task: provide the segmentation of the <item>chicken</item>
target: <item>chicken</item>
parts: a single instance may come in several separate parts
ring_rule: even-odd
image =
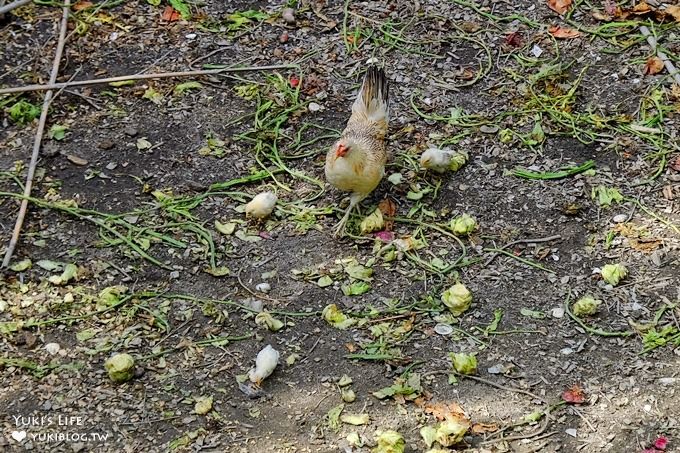
[[[447,171],[456,171],[462,167],[468,160],[468,155],[465,151],[457,152],[453,151],[448,148],[441,149],[433,147],[430,147],[421,155],[420,162],[422,168],[434,171],[438,173],[443,173]]]
[[[327,153],[325,167],[326,178],[331,185],[343,191],[351,192],[349,205],[342,219],[337,225],[335,231],[336,236],[342,234],[352,211],[358,203],[366,197],[377,187],[384,175],[384,169],[387,158],[385,139],[388,128],[388,82],[383,69],[371,66],[367,69],[360,92],[352,107],[352,113],[340,138]]]

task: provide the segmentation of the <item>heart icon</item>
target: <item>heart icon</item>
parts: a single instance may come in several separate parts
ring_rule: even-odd
[[[26,437],[27,435],[26,431],[13,431],[10,436],[18,442],[19,442],[23,441]]]

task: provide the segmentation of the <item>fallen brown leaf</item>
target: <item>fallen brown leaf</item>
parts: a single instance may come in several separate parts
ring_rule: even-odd
[[[464,411],[460,405],[454,402],[448,404],[438,403],[426,403],[423,409],[425,413],[434,415],[438,420],[442,420],[449,419],[449,420],[462,418],[467,419]]]
[[[675,21],[680,23],[680,6],[670,5],[672,6],[667,6],[664,12],[671,15],[675,20]]]
[[[680,173],[680,156],[678,156],[669,164],[670,168],[676,171],[679,171]]]
[[[570,39],[575,38],[580,36],[580,32],[577,30],[569,28],[563,28],[559,26],[551,26],[548,31],[552,35],[556,38],[561,39]]]
[[[162,20],[170,22],[179,20],[181,16],[180,13],[171,6],[167,6],[164,10],[161,16]]]
[[[572,4],[572,0],[547,0],[548,7],[559,14],[565,14],[569,9]]]
[[[507,35],[504,40],[505,44],[509,45],[513,47],[521,47],[522,45],[522,37],[519,31],[515,31]]]
[[[93,4],[91,1],[83,0],[78,2],[71,8],[75,11],[80,11],[89,8],[93,6]]]
[[[392,218],[396,216],[397,209],[395,202],[388,198],[384,198],[379,204],[378,207],[384,217],[388,217]],[[384,228],[386,231],[390,231],[393,229],[394,221],[390,220],[384,220]]]
[[[645,64],[643,72],[646,75],[652,75],[657,74],[663,70],[664,66],[663,60],[656,56],[649,58]]]
[[[498,431],[498,425],[494,424],[478,423],[474,423],[471,429],[471,431],[475,434],[481,434],[493,432]]]

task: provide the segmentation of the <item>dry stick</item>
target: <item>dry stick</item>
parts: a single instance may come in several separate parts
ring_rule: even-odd
[[[0,15],[1,15],[10,11],[14,9],[25,5],[31,2],[33,0],[18,0],[14,2],[7,5],[3,6],[0,7]]]
[[[1,267],[8,267],[11,258],[18,241],[20,233],[26,213],[29,199],[31,192],[40,149],[47,118],[49,106],[53,97],[53,91],[50,89],[45,96],[39,121],[28,171],[26,183],[24,189],[24,197],[21,203],[19,212],[12,235],[5,254]],[[49,83],[54,84],[58,75],[60,62],[62,57],[65,41],[70,4],[70,0],[65,0],[64,4],[59,36]]]
[[[464,379],[469,379],[503,390],[526,395],[541,402],[545,403],[545,400],[532,392],[517,388],[505,386],[483,378],[472,375],[464,375],[452,369],[448,369],[444,370],[434,370],[421,373],[421,377],[438,374],[447,375],[453,374]]]
[[[542,243],[560,239],[563,238],[559,235],[555,235],[543,238],[529,239],[522,239],[511,242],[504,245],[498,250],[504,250],[514,245],[521,244]],[[501,252],[496,252],[485,262],[484,267],[488,266]]]
[[[129,75],[98,79],[94,79],[61,83],[55,83],[52,81],[46,85],[30,85],[19,87],[0,89],[0,94],[16,93],[30,91],[43,91],[77,86],[101,84],[126,81],[131,80],[139,80],[154,79],[176,77],[182,77],[206,75],[213,75],[222,73],[270,70],[279,69],[291,69],[297,67],[292,65],[271,65],[267,66],[259,66],[228,68],[173,72]]]
[[[663,62],[666,68],[669,73],[673,78],[676,83],[680,85],[680,73],[675,67],[671,61],[664,52],[660,51],[657,47],[657,43],[654,37],[646,26],[640,26],[640,31],[646,38],[651,48],[656,54]]]

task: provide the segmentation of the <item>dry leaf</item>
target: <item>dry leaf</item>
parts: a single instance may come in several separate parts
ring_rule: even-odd
[[[547,0],[548,7],[559,14],[565,14],[569,9],[572,3],[572,0]]]
[[[384,217],[392,218],[395,217],[397,210],[396,204],[390,198],[385,198],[379,203],[378,208],[381,212]],[[390,231],[393,229],[394,221],[392,220],[384,220],[384,228],[386,231]]]
[[[675,199],[674,190],[673,192],[673,188],[670,184],[663,187],[662,191],[664,198],[671,201]]]
[[[164,10],[161,17],[162,20],[170,22],[179,20],[181,17],[180,13],[171,6],[167,6]]]
[[[680,172],[680,156],[677,156],[670,164],[670,168],[676,171]]]
[[[563,28],[559,26],[551,26],[548,31],[552,35],[556,38],[561,39],[570,39],[575,38],[580,36],[580,32],[574,29],[568,28]]]
[[[680,6],[676,6],[672,5],[671,6],[667,6],[664,12],[671,15],[674,19],[675,21],[680,23]]]
[[[93,4],[91,1],[83,0],[78,2],[71,8],[75,11],[80,11],[89,8],[93,6]]]
[[[67,160],[68,160],[75,165],[82,166],[84,166],[88,164],[87,160],[75,155],[71,154],[67,154],[66,156]]]
[[[649,58],[646,63],[644,67],[643,73],[646,75],[652,75],[657,74],[663,70],[664,64],[662,60],[659,57],[655,56]]]
[[[436,403],[429,403],[425,404],[424,408],[424,412],[430,414],[434,415],[438,420],[453,419],[461,418],[468,419],[464,411],[460,405],[454,402],[448,404]]]
[[[522,37],[519,31],[515,31],[507,35],[504,40],[505,44],[506,44],[513,47],[521,47],[522,45]]]
[[[494,424],[478,423],[474,423],[471,429],[471,431],[475,434],[482,434],[499,431],[498,430],[498,425]]]

